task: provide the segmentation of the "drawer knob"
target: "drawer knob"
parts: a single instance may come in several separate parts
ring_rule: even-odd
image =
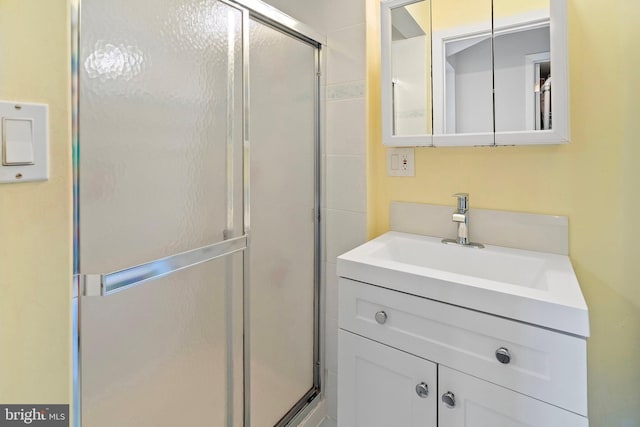
[[[442,395],[442,402],[444,402],[447,407],[451,408],[455,407],[455,394],[449,391]]]
[[[382,324],[386,323],[388,317],[386,313],[384,311],[380,311],[375,314],[375,319],[377,323],[382,325]]]
[[[497,350],[495,354],[498,361],[503,364],[509,364],[511,359],[510,353],[508,349],[503,347],[502,347]]]
[[[422,382],[418,384],[417,384],[415,388],[417,395],[422,398],[426,398],[428,395],[428,386],[426,383]]]

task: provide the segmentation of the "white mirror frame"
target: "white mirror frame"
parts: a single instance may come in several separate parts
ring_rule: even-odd
[[[570,142],[569,83],[567,9],[567,0],[550,0],[550,53],[553,72],[554,87],[552,91],[553,119],[553,126],[551,130],[499,132],[494,133],[444,134],[405,136],[393,135],[392,100],[391,86],[392,78],[391,55],[391,9],[414,3],[419,0],[381,0],[381,35],[382,65],[381,69],[382,91],[382,127],[383,145],[392,147],[413,146],[432,146],[436,147],[453,146],[500,146],[523,145],[562,144]],[[444,70],[437,69],[436,63],[445,64],[444,60],[432,61],[433,67],[432,99],[433,105],[433,124],[434,132],[438,127],[436,121],[443,112],[436,111],[435,105],[443,101]],[[443,58],[444,52],[443,45],[448,35],[443,33],[432,33],[432,58]],[[494,28],[505,28],[509,26],[508,22],[495,21]]]

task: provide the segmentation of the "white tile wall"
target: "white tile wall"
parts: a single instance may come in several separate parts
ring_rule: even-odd
[[[326,404],[326,400],[321,400],[317,405],[299,425],[298,427],[321,427],[327,418],[326,417],[327,411]]]
[[[329,34],[346,27],[365,22],[365,0],[325,0],[323,1],[326,5],[327,15],[326,32]],[[316,2],[319,0],[311,0]]]
[[[337,356],[337,346],[338,322],[337,318],[333,317],[326,317],[326,333],[327,335],[325,343],[326,353],[326,368],[328,372],[337,373],[338,369]]]
[[[327,39],[328,46],[327,63],[328,68],[327,81],[328,85],[338,83],[363,80],[365,76],[365,64],[366,60],[365,47],[365,25],[363,23],[357,25],[345,28],[328,34]]]
[[[336,420],[329,418],[327,418],[321,423],[319,427],[337,427],[337,423]]]
[[[365,81],[355,81],[351,82],[343,83],[338,83],[327,86],[327,99],[329,102],[334,101],[351,99],[364,97],[366,88],[365,85]]]
[[[335,263],[338,256],[363,243],[366,238],[366,214],[364,213],[339,210],[333,210],[327,209],[325,226],[326,224],[326,244],[327,262]]]
[[[328,155],[327,160],[326,178],[327,194],[326,207],[329,209],[337,209],[358,212],[365,212],[366,208],[366,161],[364,155]]]
[[[326,267],[326,314],[327,318],[338,318],[338,281],[336,273],[336,264],[332,263],[325,263]]]
[[[268,3],[285,13],[310,26],[322,34],[328,34],[335,31],[355,24],[364,22],[365,10],[365,4],[364,0],[264,0]]]
[[[327,52],[326,133],[326,222],[326,266],[325,299],[326,303],[325,322],[325,342],[326,394],[328,413],[327,427],[335,427],[337,418],[337,341],[338,321],[337,279],[335,275],[336,257],[366,241],[366,89],[365,0],[327,0],[328,12]]]
[[[333,102],[328,102],[326,106],[326,121],[332,125],[326,129],[326,152],[330,155],[365,155],[366,151],[365,143],[366,133],[366,129],[362,124],[366,119],[366,103],[364,97],[339,100]]]
[[[328,372],[327,377],[326,393],[328,416],[334,420],[337,420],[337,373],[332,372]]]

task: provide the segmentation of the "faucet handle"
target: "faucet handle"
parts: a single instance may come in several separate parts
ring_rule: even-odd
[[[459,198],[458,199],[458,210],[463,211],[464,211],[468,210],[469,200],[469,194],[467,193],[456,193],[451,196]]]

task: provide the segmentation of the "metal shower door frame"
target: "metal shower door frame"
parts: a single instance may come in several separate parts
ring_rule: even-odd
[[[247,79],[245,89],[245,156],[245,179],[246,191],[250,192],[249,160],[251,139],[249,133],[250,113],[249,108],[250,104],[249,93],[250,86],[249,75],[250,58],[249,53],[249,20],[251,19],[270,27],[309,45],[315,49],[314,56],[315,63],[314,100],[314,170],[315,191],[314,198],[314,296],[313,385],[277,423],[274,427],[292,426],[301,421],[322,397],[322,373],[324,369],[324,361],[322,355],[321,325],[322,319],[322,286],[321,267],[322,263],[321,182],[321,114],[322,108],[321,85],[321,73],[322,47],[325,43],[323,37],[310,28],[276,9],[258,0],[228,0],[242,6],[247,12],[243,26],[245,33],[243,38],[245,61],[245,78]],[[244,291],[244,371],[245,427],[250,427],[250,398],[251,386],[250,363],[250,306],[249,302],[250,292],[249,258],[251,237],[250,228],[250,205],[245,204],[245,233],[248,237],[247,249],[245,252]],[[250,202],[250,197],[246,197],[245,201]]]
[[[73,204],[73,264],[72,295],[73,427],[82,427],[80,330],[81,296],[105,296],[200,263],[239,252],[243,253],[243,426],[250,427],[250,398],[251,386],[250,363],[250,315],[249,294],[250,288],[249,259],[251,235],[250,200],[251,193],[250,176],[250,144],[249,125],[250,121],[249,22],[253,19],[312,46],[315,50],[314,149],[315,186],[314,205],[314,291],[313,386],[274,427],[283,427],[298,422],[313,409],[322,396],[322,375],[324,364],[321,349],[322,292],[321,261],[322,238],[321,211],[321,123],[322,100],[320,87],[322,51],[325,38],[309,27],[259,0],[217,0],[242,12],[243,102],[242,123],[243,135],[243,235],[120,271],[96,275],[82,275],[79,270],[80,182],[79,76],[81,9],[82,0],[70,0],[71,43]],[[227,409],[233,413],[233,361],[228,357],[227,376]],[[228,218],[233,218],[233,206],[228,206]],[[231,348],[231,334],[227,333],[227,346]],[[233,427],[233,416],[227,419],[228,427]],[[164,267],[161,272],[157,267],[160,262]],[[166,271],[166,264],[172,265],[170,271]],[[227,156],[227,164],[232,162],[231,156]]]

